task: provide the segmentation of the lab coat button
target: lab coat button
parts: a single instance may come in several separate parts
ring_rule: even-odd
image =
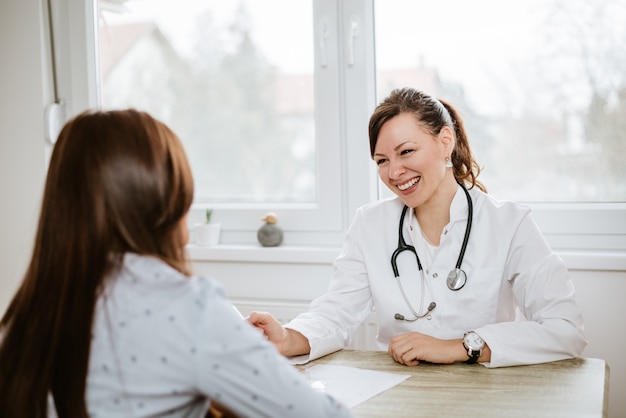
[[[435,272],[433,275],[433,278],[437,278],[438,276],[437,272],[436,274]]]

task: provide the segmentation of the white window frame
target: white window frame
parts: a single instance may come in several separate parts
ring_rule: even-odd
[[[190,226],[204,219],[204,210],[210,205],[214,210],[213,221],[223,224],[221,243],[252,245],[256,244],[256,232],[262,224],[261,218],[269,211],[278,212],[280,225],[285,232],[284,245],[339,246],[355,208],[375,198],[375,177],[368,163],[368,145],[362,126],[355,127],[355,122],[367,118],[373,107],[373,92],[365,104],[351,97],[350,90],[359,90],[359,85],[363,85],[363,68],[366,62],[366,25],[361,23],[358,35],[350,39],[351,45],[344,41],[345,24],[338,16],[347,14],[346,10],[356,13],[363,3],[358,1],[318,0],[313,2],[315,41],[316,129],[318,188],[318,201],[313,204],[262,204],[194,203],[189,218]],[[54,14],[56,42],[60,95],[65,98],[66,114],[72,116],[88,108],[94,108],[98,106],[97,72],[97,11],[93,1],[75,0],[57,0]],[[354,63],[349,63],[345,56],[348,47],[354,52]],[[356,168],[361,173],[355,178],[349,174]],[[373,53],[368,55],[372,62],[369,67],[373,68]],[[351,15],[352,21],[362,20]]]
[[[256,245],[256,231],[260,225],[260,219],[268,210],[278,212],[285,235],[284,247],[316,247],[335,248],[341,245],[346,230],[356,209],[361,205],[377,198],[378,181],[375,168],[369,157],[367,122],[375,106],[374,0],[314,0],[315,61],[318,68],[322,60],[321,54],[325,51],[326,66],[316,73],[316,102],[320,110],[317,114],[316,126],[319,150],[318,163],[320,201],[318,205],[215,205],[215,219],[221,221],[225,227],[222,238],[222,253],[231,244],[235,252],[225,258],[239,259],[254,258],[249,251],[240,251],[243,246],[253,251]],[[569,254],[601,254],[619,262],[611,266],[624,267],[626,248],[626,202],[611,203],[528,203],[539,226],[554,249]],[[96,12],[91,1],[77,0],[54,0],[55,33],[60,95],[65,101],[67,115],[71,116],[97,103],[95,33]],[[203,205],[193,205],[190,222],[202,219]],[[198,258],[207,253],[195,249]],[[285,259],[293,256],[287,250]]]

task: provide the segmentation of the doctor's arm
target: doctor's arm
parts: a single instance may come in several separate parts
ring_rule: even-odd
[[[575,290],[566,266],[560,258],[552,252],[532,218],[527,215],[518,228],[510,248],[505,276],[509,278],[509,283],[524,320],[497,323],[484,326],[475,331],[490,344],[492,351],[491,360],[487,367],[500,367],[547,362],[580,356],[587,342],[584,332],[582,313],[575,299]]]
[[[397,362],[409,366],[416,366],[421,361],[439,364],[450,364],[458,362],[464,362],[468,360],[468,353],[463,344],[463,339],[458,339],[446,340],[437,338],[417,332],[410,332],[392,337],[388,349],[389,355]],[[481,363],[489,362],[491,358],[491,350],[486,343],[481,354],[477,361]]]

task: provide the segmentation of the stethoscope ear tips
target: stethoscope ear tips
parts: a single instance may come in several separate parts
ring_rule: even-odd
[[[420,315],[413,312],[415,316],[413,319],[408,319],[400,313],[397,313],[393,316],[396,320],[412,322],[425,317],[430,320],[431,318],[430,314],[436,307],[437,306],[435,302],[434,301],[429,304],[426,314]]]

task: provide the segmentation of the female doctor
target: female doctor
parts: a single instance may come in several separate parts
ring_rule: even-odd
[[[494,199],[477,179],[480,170],[472,154],[461,119],[451,105],[413,89],[406,88],[393,91],[374,111],[369,126],[371,156],[377,165],[380,178],[396,197],[367,204],[358,210],[348,231],[342,252],[335,261],[328,292],[311,302],[310,310],[283,326],[269,313],[253,311],[248,320],[263,331],[284,356],[308,354],[311,360],[347,346],[363,321],[374,309],[379,325],[377,344],[381,350],[387,350],[396,362],[411,366],[423,361],[434,363],[479,362],[490,368],[546,362],[580,356],[586,344],[581,312],[575,300],[574,288],[563,261],[550,249],[526,206]]]

